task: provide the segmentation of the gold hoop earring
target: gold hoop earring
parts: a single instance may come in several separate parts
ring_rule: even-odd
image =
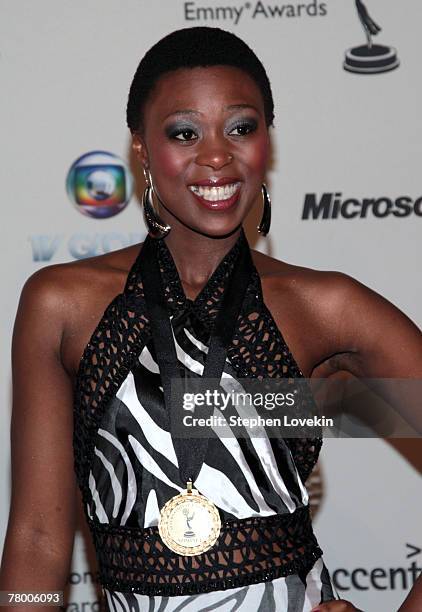
[[[257,227],[258,231],[264,236],[266,236],[270,230],[271,218],[271,202],[266,185],[267,184],[263,183],[261,188],[263,203],[263,212],[262,217],[260,223]]]
[[[146,181],[146,187],[143,193],[142,199],[142,203],[145,222],[148,228],[148,232],[151,237],[155,239],[163,239],[170,231],[171,227],[163,221],[155,210],[153,198],[154,189],[150,172],[143,167],[144,176]]]

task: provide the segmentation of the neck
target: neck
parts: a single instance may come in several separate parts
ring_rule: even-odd
[[[221,261],[234,245],[239,237],[241,230],[241,225],[235,232],[229,235],[219,238],[210,237],[193,231],[187,228],[177,227],[177,231],[171,230],[164,240],[172,255],[181,279],[187,285],[199,292],[207,282]]]

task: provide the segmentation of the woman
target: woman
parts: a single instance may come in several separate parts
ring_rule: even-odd
[[[246,610],[331,611],[356,610],[351,603],[338,599],[311,526],[305,481],[318,457],[321,439],[296,441],[222,438],[210,430],[208,443],[179,442],[174,438],[169,381],[174,374],[197,379],[211,372],[235,384],[238,377],[275,378],[326,376],[341,369],[365,377],[408,377],[421,372],[421,339],[419,331],[401,312],[378,295],[345,275],[295,267],[249,249],[242,225],[260,191],[265,205],[260,231],[266,235],[270,224],[270,202],[263,184],[269,152],[269,129],[273,120],[273,99],[265,70],[253,52],[236,36],[215,28],[191,28],[172,33],[152,47],[140,63],[131,86],[127,110],[134,151],[148,181],[143,202],[149,233],[143,244],[84,261],[46,267],[31,277],[23,289],[13,337],[14,403],[12,429],[13,479],[12,502],[0,583],[1,589],[63,589],[71,558],[74,522],[75,471],[96,549],[103,588],[110,610]],[[178,536],[174,507],[184,513],[183,538]],[[195,513],[203,508],[203,525],[195,526]],[[404,347],[400,360],[394,347]]]

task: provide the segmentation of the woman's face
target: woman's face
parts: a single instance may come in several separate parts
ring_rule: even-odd
[[[178,222],[163,207],[159,207],[159,215],[172,227],[179,222],[196,232],[212,236],[221,236],[231,233],[243,222],[258,195],[264,178],[269,152],[269,135],[265,120],[263,97],[259,88],[247,73],[235,67],[217,66],[205,68],[181,69],[163,75],[156,84],[144,108],[142,135],[133,135],[133,147],[143,166],[149,168],[157,195],[176,218]]]

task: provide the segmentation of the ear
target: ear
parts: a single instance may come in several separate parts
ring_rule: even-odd
[[[143,168],[147,169],[149,166],[149,160],[146,146],[144,141],[141,135],[137,132],[132,134],[132,149],[136,157],[141,164]]]

